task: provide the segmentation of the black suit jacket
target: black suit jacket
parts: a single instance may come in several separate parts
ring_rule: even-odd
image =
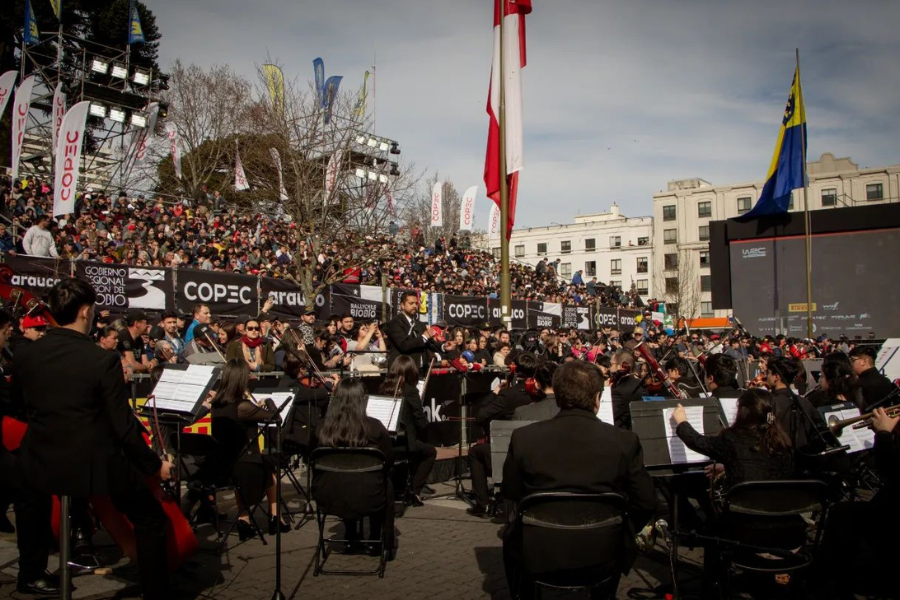
[[[865,371],[858,376],[859,385],[862,393],[864,404],[866,409],[884,398],[895,389],[893,383],[886,377],[880,374],[874,367]]]
[[[437,350],[433,343],[424,339],[423,334],[427,325],[416,319],[411,325],[405,314],[401,313],[397,315],[383,327],[388,351],[387,358],[387,367],[391,366],[398,356],[403,355],[411,356],[417,368],[425,367],[425,354],[428,349]]]
[[[429,423],[428,418],[424,411],[423,402],[417,387],[412,385],[404,384],[402,391],[402,397],[403,401],[399,420],[406,434],[407,440],[409,444],[416,442],[421,436],[425,428]]]
[[[20,461],[26,485],[42,492],[80,496],[118,494],[140,483],[134,468],[146,476],[157,473],[162,463],[142,438],[142,426],[128,405],[123,373],[119,355],[100,348],[86,335],[64,328],[55,328],[37,341],[21,348],[13,368],[13,394],[23,397],[29,427],[21,444]]]
[[[646,390],[642,383],[641,379],[633,375],[629,375],[620,380],[617,384],[612,387],[612,399],[614,423],[616,427],[631,430],[632,424],[630,410],[630,402],[642,401],[644,395],[646,395]]]

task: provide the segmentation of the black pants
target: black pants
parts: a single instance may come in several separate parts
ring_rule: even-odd
[[[140,566],[140,581],[144,600],[164,599],[168,597],[168,569],[166,549],[166,529],[167,519],[161,505],[153,496],[149,488],[141,487],[127,493],[111,497],[116,508],[125,514],[134,527],[138,562]]]
[[[13,490],[17,532],[17,542],[19,553],[19,568],[18,579],[20,583],[30,583],[42,577],[47,569],[51,544],[53,540],[51,524],[51,515],[52,501],[51,496],[18,488]]]
[[[435,462],[437,453],[435,447],[420,440],[408,442],[407,447],[395,446],[395,459],[405,455],[409,461],[409,468],[412,472],[411,492],[416,495],[420,495]]]
[[[385,548],[391,551],[394,547],[394,494],[392,482],[388,478],[385,482],[386,487],[386,499],[383,511],[367,515],[370,527],[370,533],[366,539],[375,540],[379,539],[383,530],[385,534]],[[364,535],[363,526],[363,519],[342,519],[345,527],[345,538],[352,541],[363,539]]]
[[[472,445],[469,450],[468,458],[473,490],[477,504],[482,507],[487,507],[490,499],[490,494],[487,481],[488,476],[492,476],[491,456],[491,447],[489,443]]]

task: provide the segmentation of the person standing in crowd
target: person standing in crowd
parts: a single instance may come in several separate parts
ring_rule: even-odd
[[[23,238],[22,244],[26,255],[53,258],[58,258],[59,256],[53,236],[48,229],[50,221],[50,217],[44,214],[36,218],[34,225],[27,230]]]
[[[109,494],[117,509],[124,513],[134,527],[142,589],[145,600],[169,598],[165,514],[143,478],[154,475],[165,482],[171,478],[172,463],[161,461],[143,439],[141,425],[127,404],[121,363],[118,357],[96,346],[88,335],[92,327],[97,296],[90,284],[80,279],[62,279],[48,294],[49,309],[58,326],[30,346],[21,349],[13,369],[13,397],[19,396],[27,409],[29,427],[21,443],[19,460],[24,487],[42,498],[27,508],[40,515],[36,521],[44,524],[40,530],[19,533],[33,545],[28,553],[30,565],[28,573],[20,572],[19,590],[29,593],[41,592],[49,549],[51,512],[50,494],[65,495],[76,499]]]
[[[857,375],[859,385],[862,391],[865,410],[882,400],[896,388],[889,379],[878,372],[874,365],[877,354],[873,346],[856,346],[849,354],[854,373]]]
[[[148,373],[160,362],[155,359],[151,359],[146,355],[143,337],[149,331],[149,319],[143,311],[135,309],[129,312],[126,318],[126,328],[119,331],[119,338],[118,349],[121,353],[125,364],[130,367],[133,373]]]
[[[175,355],[179,356],[183,353],[185,346],[184,340],[179,336],[178,327],[178,321],[177,314],[173,311],[166,311],[162,316],[160,323],[165,333],[164,339],[171,347]]]
[[[8,254],[15,255],[15,250],[16,248],[15,241],[12,236],[8,233],[6,223],[0,223],[0,255]]]
[[[314,343],[315,337],[315,309],[312,307],[306,307],[301,318],[301,322],[298,329],[302,337],[303,343],[307,345]]]
[[[208,305],[200,303],[195,305],[193,309],[193,320],[186,331],[184,339],[185,343],[190,342],[194,337],[196,327],[200,325],[209,325],[211,320],[211,312]]]
[[[244,328],[245,332],[243,336],[231,342],[226,351],[226,360],[238,359],[245,362],[252,373],[270,372],[275,370],[275,361],[274,352],[271,346],[261,335],[261,328],[259,322],[255,319],[249,319]]]
[[[106,326],[98,330],[97,335],[97,345],[101,348],[109,351],[118,352],[117,350],[119,342],[119,332],[114,328],[110,326]]]

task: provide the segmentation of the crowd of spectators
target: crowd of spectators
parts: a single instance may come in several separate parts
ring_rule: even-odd
[[[201,201],[181,200],[174,202],[136,195],[89,192],[77,195],[74,214],[54,219],[52,214],[52,191],[49,182],[25,178],[13,182],[6,176],[0,185],[3,216],[10,222],[0,221],[0,252],[143,266],[190,268],[299,279],[301,267],[312,268],[314,281],[334,281],[334,272],[347,283],[396,287],[459,295],[496,297],[499,291],[500,262],[489,252],[473,248],[470,236],[441,238],[427,244],[421,226],[402,227],[393,222],[383,234],[361,237],[351,230],[340,231],[311,245],[311,232],[301,224],[230,209],[217,193]],[[578,272],[572,282],[559,278],[558,261],[542,261],[537,268],[517,262],[510,265],[513,299],[575,304],[600,303],[605,306],[630,308],[643,305],[637,291],[608,288],[595,280],[584,282]]]

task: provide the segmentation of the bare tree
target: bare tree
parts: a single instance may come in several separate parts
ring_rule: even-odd
[[[662,272],[658,272],[654,277],[654,287],[656,291],[656,296],[664,300],[669,314],[674,314],[679,317],[689,319],[698,316],[700,312],[701,294],[699,273],[696,253],[688,249],[680,249],[676,255],[677,259],[677,265],[665,264]]]

